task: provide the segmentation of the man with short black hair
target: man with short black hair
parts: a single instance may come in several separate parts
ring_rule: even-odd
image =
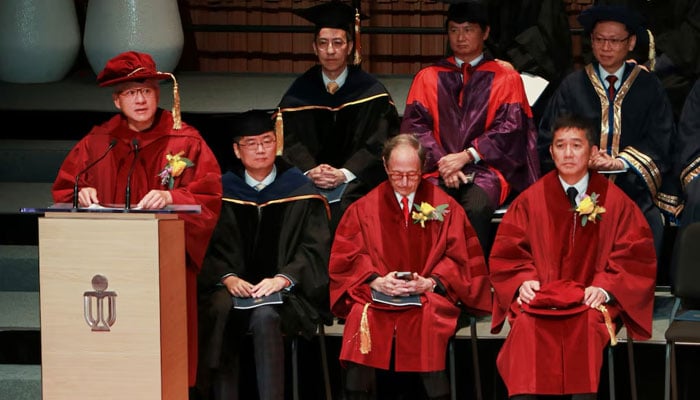
[[[511,68],[504,67],[484,53],[484,42],[488,38],[490,30],[486,6],[477,0],[450,4],[445,22],[446,32],[453,55],[421,70],[417,73],[410,88],[402,121],[401,133],[415,133],[428,153],[424,171],[430,182],[437,184],[457,200],[465,210],[487,256],[491,240],[491,220],[495,210],[535,181],[539,176],[539,162],[536,151],[537,132],[520,75]]]
[[[510,330],[497,358],[498,369],[513,400],[535,399],[537,395],[573,395],[572,400],[595,400],[597,394],[604,347],[615,338],[617,321],[622,320],[629,338],[645,340],[651,337],[656,270],[656,258],[651,231],[641,211],[617,186],[589,167],[589,158],[598,150],[593,141],[594,129],[589,120],[566,114],[555,121],[550,152],[556,167],[514,200],[499,225],[490,259],[490,276],[494,291],[492,333],[498,333],[507,319]]]
[[[279,103],[278,121],[283,122],[285,146],[284,157],[308,176],[321,191],[335,193],[329,194],[332,215],[331,228],[333,232],[345,209],[354,201],[369,191],[386,178],[382,167],[380,154],[384,141],[398,132],[399,116],[393,101],[386,88],[375,78],[360,68],[359,31],[361,15],[358,10],[338,1],[330,1],[295,12],[315,25],[314,37],[311,45],[319,63],[308,70],[294,81]],[[349,57],[353,57],[352,64],[348,64]]]

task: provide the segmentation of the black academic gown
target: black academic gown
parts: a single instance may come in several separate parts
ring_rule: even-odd
[[[317,64],[295,80],[283,97],[279,105],[284,127],[284,158],[305,172],[324,162],[336,168],[346,168],[358,177],[347,187],[341,199],[339,213],[334,209],[333,226],[350,203],[365,194],[386,178],[381,159],[383,143],[398,132],[400,122],[394,102],[386,89],[377,79],[355,66],[349,66],[348,75],[344,84],[334,95],[328,94],[322,79],[321,67]]]
[[[330,250],[330,239],[327,203],[301,171],[278,158],[276,162],[277,174],[275,181],[259,192],[245,183],[243,170],[230,171],[223,175],[223,200],[221,216],[216,227],[198,280],[200,303],[200,328],[205,365],[216,369],[222,352],[220,340],[210,340],[224,332],[213,331],[214,327],[227,330],[223,337],[229,337],[230,333],[245,334],[236,328],[245,329],[248,324],[233,327],[215,323],[216,318],[223,318],[218,311],[222,305],[214,304],[222,298],[220,291],[227,290],[220,284],[221,278],[229,274],[234,274],[254,284],[265,278],[281,274],[291,279],[293,283],[290,290],[282,290],[284,303],[277,308],[282,320],[282,331],[287,334],[314,335],[318,322],[331,323],[328,294],[328,262]],[[228,311],[231,307],[230,297],[224,309]],[[244,312],[247,310],[234,310],[230,312]]]

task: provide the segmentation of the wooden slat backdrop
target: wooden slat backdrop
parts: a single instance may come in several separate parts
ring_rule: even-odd
[[[301,73],[314,64],[316,59],[311,48],[313,37],[311,33],[269,32],[191,32],[184,33],[194,41],[193,54],[184,54],[180,66],[197,65],[198,70],[208,72],[236,72]],[[309,22],[293,14],[294,10],[306,8],[323,2],[323,0],[179,0],[182,12],[188,13],[194,25],[282,26],[311,27]],[[444,55],[447,47],[445,34],[397,34],[364,32],[362,36],[363,69],[373,74],[414,74],[421,68],[430,64]],[[362,22],[362,28],[442,28],[447,5],[437,0],[361,0],[361,12],[370,17]],[[593,0],[561,0],[566,4],[572,28],[578,27],[576,17],[581,10],[591,5]],[[580,63],[581,45],[580,35],[572,35],[575,62]]]

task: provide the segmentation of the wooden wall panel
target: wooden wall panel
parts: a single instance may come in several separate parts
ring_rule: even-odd
[[[439,58],[444,57],[447,43],[446,35],[422,35],[421,38],[420,58],[421,62],[420,68],[427,66],[438,60]],[[429,3],[422,3],[421,12],[421,27],[444,27],[446,7],[441,3],[437,2]]]
[[[362,45],[363,69],[373,74],[414,74],[421,68],[431,64],[445,55],[448,47],[445,33],[399,34],[368,32],[368,29],[409,27],[443,30],[447,5],[439,0],[361,0],[361,11],[370,18],[362,21]],[[306,32],[230,32],[200,31],[193,34],[196,44],[196,57],[199,70],[207,72],[231,72],[302,73],[317,62],[312,47],[313,34]],[[190,17],[194,25],[229,25],[241,27],[252,26],[278,26],[311,27],[309,22],[293,14],[294,10],[306,8],[329,0],[179,0],[186,3],[185,10],[189,9]],[[563,0],[572,23],[576,23],[576,17],[580,11],[591,5],[592,0]],[[580,34],[572,34],[575,61],[580,63],[581,45]]]
[[[371,60],[368,70],[379,74],[386,74],[392,72],[392,64],[391,60],[387,55],[393,54],[394,44],[390,36],[381,34],[371,35],[370,39],[372,54],[367,57]],[[385,1],[378,0],[372,6],[370,10],[370,25],[375,26],[396,26],[392,24],[392,2],[384,0]]]

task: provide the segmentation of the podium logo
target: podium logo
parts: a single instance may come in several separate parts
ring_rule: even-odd
[[[116,322],[116,292],[106,290],[108,286],[108,281],[106,277],[98,274],[92,278],[92,286],[94,290],[84,292],[84,317],[87,324],[91,327],[92,331],[110,331],[110,327]]]

